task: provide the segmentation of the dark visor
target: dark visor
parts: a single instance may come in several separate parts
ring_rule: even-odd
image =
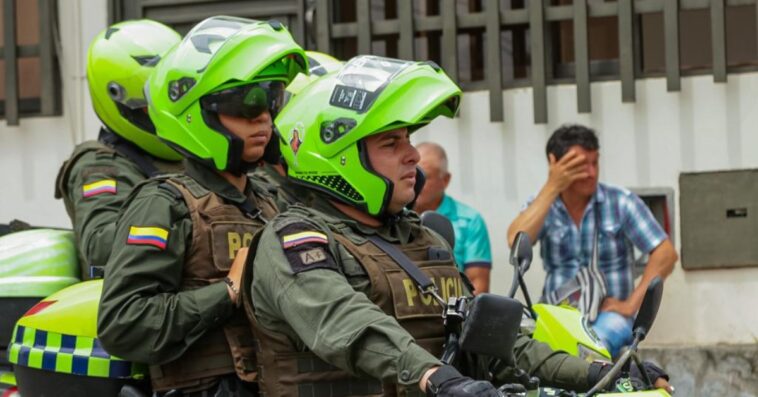
[[[209,94],[201,98],[200,102],[203,109],[209,111],[235,117],[241,117],[250,119],[255,118],[267,110],[272,113],[272,117],[278,112],[283,103],[285,88],[285,84],[280,81],[267,81],[234,87]]]

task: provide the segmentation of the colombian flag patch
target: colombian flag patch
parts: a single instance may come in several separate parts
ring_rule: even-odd
[[[293,247],[306,243],[314,243],[327,244],[328,240],[326,235],[322,233],[314,231],[305,231],[296,233],[282,236],[283,248],[287,249]]]
[[[158,248],[162,250],[166,248],[167,241],[169,234],[168,230],[158,227],[145,227],[131,226],[128,234],[127,244],[140,245],[150,245]]]
[[[102,194],[117,194],[117,183],[115,179],[104,179],[83,185],[83,197],[87,198]]]

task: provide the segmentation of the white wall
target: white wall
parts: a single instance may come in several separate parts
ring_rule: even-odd
[[[8,127],[4,120],[0,120],[0,216],[0,223],[6,223],[16,218],[38,225],[70,227],[70,223],[61,201],[53,199],[55,177],[61,164],[70,154],[75,144],[97,136],[99,123],[91,107],[86,84],[85,63],[87,47],[92,38],[107,25],[107,1],[77,0],[60,0],[58,6],[62,51],[61,60],[63,95],[63,117],[21,118],[19,127]]]
[[[545,179],[544,145],[549,134],[561,123],[578,122],[592,126],[599,132],[602,147],[601,170],[603,181],[631,187],[678,187],[679,172],[734,168],[758,167],[758,74],[730,75],[728,84],[714,84],[708,76],[683,79],[681,93],[666,93],[663,78],[637,81],[637,102],[630,104],[621,103],[620,82],[596,83],[592,85],[593,112],[588,115],[577,115],[574,86],[557,86],[548,88],[550,125],[534,125],[531,89],[516,89],[505,92],[505,123],[490,123],[488,94],[484,92],[467,93],[463,102],[461,116],[454,120],[441,120],[417,134],[416,140],[439,140],[448,150],[454,175],[450,193],[480,210],[487,220],[495,256],[492,286],[495,292],[504,293],[511,279],[511,271],[507,263],[506,228],[526,198],[537,191]],[[53,199],[53,184],[59,165],[68,157],[75,143],[95,137],[99,124],[89,105],[84,64],[88,43],[106,24],[106,1],[61,0],[59,6],[63,56],[64,113],[63,117],[22,119],[20,127],[8,127],[0,120],[0,224],[17,218],[39,225],[70,226],[62,203]],[[758,313],[749,306],[758,301],[758,269],[685,272],[678,267],[668,281],[660,319],[654,328],[652,342],[671,344],[754,343],[758,338]],[[541,263],[535,262],[528,277],[531,292],[537,296],[542,286]]]
[[[488,92],[469,93],[464,96],[460,117],[453,120],[438,120],[414,136],[414,141],[435,140],[447,148],[453,177],[449,193],[481,211],[488,223],[495,264],[492,276],[492,290],[505,294],[513,274],[507,260],[506,230],[528,197],[540,189],[548,174],[543,147],[553,130],[563,123],[582,123],[597,130],[601,145],[601,181],[629,187],[670,187],[675,189],[677,205],[676,230],[678,234],[678,177],[681,172],[758,167],[758,74],[729,75],[727,84],[715,84],[710,76],[683,78],[681,93],[666,93],[665,79],[647,79],[636,82],[637,102],[621,103],[620,82],[592,83],[592,114],[578,114],[576,110],[576,88],[570,85],[548,87],[549,125],[533,124],[532,92],[529,88],[508,90],[504,96],[505,123],[490,123]],[[758,268],[684,272],[679,265],[667,282],[661,311],[649,343],[669,344],[757,343],[758,338],[758,313],[750,306],[758,301]],[[539,297],[544,276],[541,263],[537,258],[527,278],[532,297]]]

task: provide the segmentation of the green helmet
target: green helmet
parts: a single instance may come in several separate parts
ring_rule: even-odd
[[[181,156],[165,144],[156,136],[153,124],[145,111],[146,103],[143,91],[145,83],[162,55],[181,40],[180,35],[167,26],[151,20],[138,20],[119,23],[111,26],[96,36],[89,46],[87,64],[87,77],[94,110],[103,123],[108,129],[133,143],[153,156],[168,160],[180,160]]]
[[[268,110],[273,119],[281,106],[285,87],[299,73],[307,70],[307,60],[302,48],[298,46],[284,26],[276,21],[265,22],[233,17],[220,16],[206,19],[194,27],[177,47],[159,64],[146,86],[149,112],[155,123],[158,136],[185,155],[209,164],[217,170],[242,173],[246,165],[242,158],[244,142],[224,127],[219,120],[218,113],[249,118],[253,118]]]
[[[305,52],[309,62],[309,74],[299,74],[287,87],[288,94],[295,95],[303,89],[304,87],[322,76],[340,69],[344,63],[329,55],[324,53],[313,51],[307,51]]]
[[[392,195],[393,185],[388,179],[374,172],[368,163],[362,144],[363,138],[386,131],[406,127],[412,132],[440,116],[453,117],[458,109],[461,92],[454,82],[436,65],[430,62],[411,62],[373,56],[359,56],[351,60],[337,73],[328,74],[309,85],[293,98],[277,117],[276,122],[280,136],[280,149],[288,167],[288,176],[298,182],[320,190],[343,202],[350,204],[374,216],[384,215]]]

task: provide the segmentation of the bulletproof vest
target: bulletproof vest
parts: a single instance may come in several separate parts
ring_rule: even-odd
[[[172,176],[165,182],[180,193],[187,206],[193,224],[191,246],[185,257],[181,290],[192,290],[217,282],[226,277],[238,250],[250,244],[254,234],[265,226],[265,219],[271,219],[276,213],[275,205],[271,199],[256,192],[257,208],[252,208],[253,213],[225,200],[186,175]],[[242,380],[251,382],[256,380],[255,340],[244,311],[238,307],[232,317],[223,327],[211,330],[193,344],[181,358],[162,365],[150,366],[153,389],[159,392],[172,389],[193,390],[203,390],[215,383],[220,376],[236,373]]]
[[[246,304],[246,309],[259,342],[258,360],[260,368],[259,386],[263,394],[270,396],[284,396],[315,397],[325,395],[337,397],[358,396],[405,396],[422,394],[416,385],[405,386],[393,383],[385,383],[372,379],[358,378],[325,362],[310,351],[299,351],[287,336],[270,332],[259,326],[254,317],[254,308]],[[403,328],[411,334],[420,346],[437,357],[441,357],[445,333],[441,314],[443,309],[432,297],[421,294],[413,281],[396,262],[377,246],[344,224],[330,224],[331,235],[346,252],[342,254],[336,253],[335,258],[341,263],[346,260],[356,260],[366,271],[371,283],[368,298],[387,314],[395,318]],[[443,297],[464,295],[463,282],[450,253],[443,245],[438,237],[423,227],[410,243],[396,246],[436,283]],[[429,260],[431,251],[443,259]],[[441,249],[448,255],[439,255]]]

